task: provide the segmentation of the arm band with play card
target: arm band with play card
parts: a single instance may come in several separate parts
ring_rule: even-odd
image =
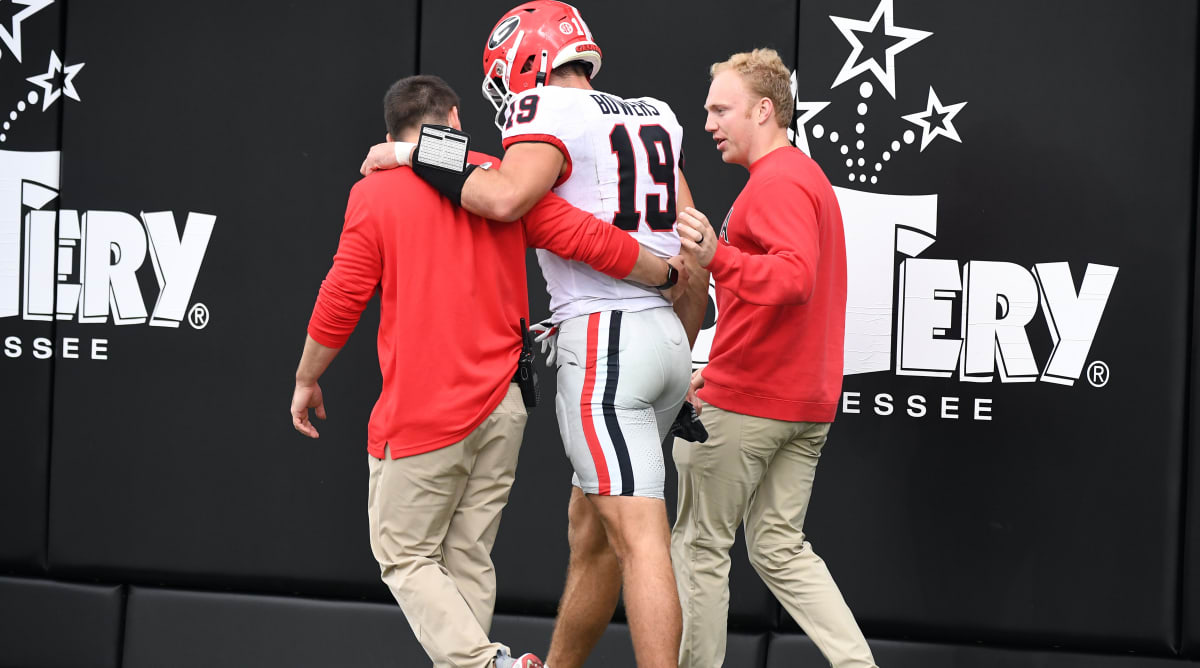
[[[461,193],[466,180],[477,166],[467,164],[469,141],[469,135],[446,126],[425,124],[421,126],[419,143],[413,157],[412,168],[420,177],[449,199],[457,206],[461,206]]]

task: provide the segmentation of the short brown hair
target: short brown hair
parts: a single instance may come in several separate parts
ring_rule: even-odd
[[[747,52],[734,54],[726,61],[715,63],[711,66],[710,75],[715,78],[719,74],[728,69],[732,69],[742,76],[749,90],[757,97],[770,99],[773,103],[775,111],[775,119],[779,127],[787,127],[791,123],[794,112],[794,100],[790,82],[791,74],[776,51],[767,47]]]
[[[591,64],[583,61],[569,61],[553,69],[552,74],[562,76],[566,76],[570,74],[575,74],[590,79],[592,72],[592,68]]]
[[[398,80],[389,88],[383,100],[386,126],[393,139],[398,139],[405,131],[417,128],[423,123],[445,124],[448,120],[450,110],[459,105],[459,98],[452,88],[441,78],[433,75],[415,75]]]

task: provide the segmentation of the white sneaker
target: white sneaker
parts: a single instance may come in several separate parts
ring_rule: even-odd
[[[527,653],[516,658],[513,668],[544,668],[543,662],[535,654]]]
[[[497,653],[497,656],[494,661],[495,668],[544,668],[543,662],[535,655],[530,653],[525,653],[514,659],[507,653],[502,650]]]

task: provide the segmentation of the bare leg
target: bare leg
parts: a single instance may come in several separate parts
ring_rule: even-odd
[[[579,488],[573,487],[568,511],[570,556],[566,583],[560,602],[556,621],[546,662],[552,668],[581,668],[614,614],[621,590],[621,573],[616,554],[611,547],[599,514],[594,506]]]
[[[670,561],[669,533],[664,501],[660,499],[620,496],[589,496],[603,520],[609,540],[620,562],[626,608],[637,664],[641,668],[677,668],[681,632],[681,612],[676,585]]]

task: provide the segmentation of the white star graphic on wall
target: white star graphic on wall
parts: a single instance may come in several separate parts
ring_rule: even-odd
[[[928,97],[927,107],[924,111],[902,116],[903,119],[922,127],[922,138],[920,151],[924,151],[930,142],[938,136],[943,136],[956,142],[963,143],[952,122],[954,118],[968,102],[962,102],[950,105],[942,104],[931,86]]]
[[[20,63],[22,59],[22,39],[21,24],[25,19],[52,4],[54,0],[10,0],[14,4],[24,5],[26,8],[13,15],[11,27],[6,28],[0,25],[0,40]]]
[[[64,67],[56,53],[52,49],[47,72],[26,79],[45,90],[42,101],[42,110],[45,111],[61,94],[77,101],[81,101],[72,81],[75,75],[84,67],[85,63],[79,63]],[[63,76],[60,89],[57,85],[57,76],[61,72]]]
[[[893,0],[881,0],[870,20],[863,21],[834,16],[830,17],[852,46],[851,54],[838,74],[831,88],[839,85],[867,71],[873,74],[893,98],[895,98],[895,55],[934,34],[926,31],[894,26]],[[893,42],[883,46],[883,66],[872,53],[863,62],[857,62],[864,51],[863,40],[855,33],[869,33],[874,37],[881,27],[883,42]]]
[[[808,140],[808,133],[806,127],[806,123],[831,103],[827,102],[797,102],[795,104],[795,115],[792,127],[795,136],[793,144],[799,148],[807,155],[812,156]]]
[[[790,78],[790,85],[794,103],[794,112],[792,122],[789,128],[789,138],[794,146],[798,147],[807,155],[811,156],[806,127],[807,122],[827,106],[830,102],[801,102],[798,97],[798,86],[797,73],[793,71]]]

